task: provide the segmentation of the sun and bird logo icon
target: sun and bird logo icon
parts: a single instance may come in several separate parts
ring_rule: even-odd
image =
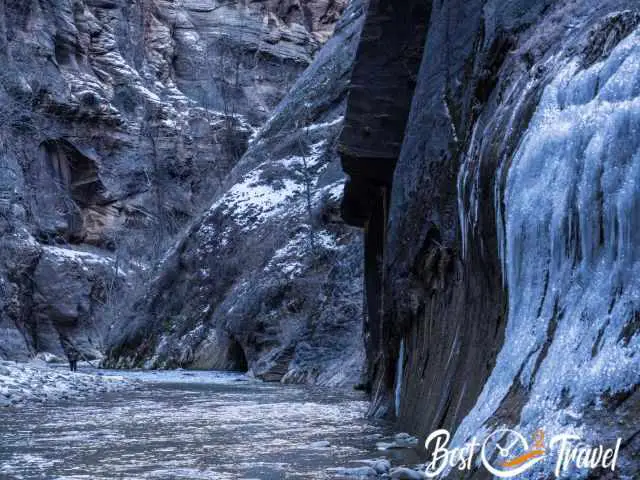
[[[501,429],[494,432],[489,437],[483,446],[481,453],[483,462],[485,466],[493,474],[502,478],[509,478],[520,474],[531,468],[535,464],[544,459],[546,455],[545,440],[545,435],[544,430],[540,429],[534,433],[531,446],[523,435],[516,431],[508,429]],[[496,439],[494,446],[499,458],[492,462],[486,457],[488,449],[485,447],[490,446],[494,438]]]

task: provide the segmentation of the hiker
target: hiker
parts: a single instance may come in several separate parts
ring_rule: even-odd
[[[77,366],[79,355],[80,354],[76,351],[78,350],[73,350],[68,356],[70,369],[73,373],[77,371]]]
[[[76,372],[78,360],[80,356],[80,353],[70,340],[67,336],[61,338],[61,345],[68,359],[70,370],[72,372]]]

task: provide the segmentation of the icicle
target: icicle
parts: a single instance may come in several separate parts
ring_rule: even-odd
[[[400,410],[401,390],[403,377],[404,359],[404,339],[400,341],[399,354],[397,361],[396,371],[395,388],[395,413],[397,419],[400,414]]]

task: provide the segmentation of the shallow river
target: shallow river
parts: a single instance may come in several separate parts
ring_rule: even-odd
[[[217,479],[315,479],[334,478],[327,468],[359,465],[358,460],[384,457],[384,453],[376,450],[376,442],[388,434],[384,426],[363,419],[367,404],[363,395],[353,392],[258,383],[234,374],[177,372],[143,373],[130,372],[126,375],[142,380],[142,388],[131,392],[104,394],[100,397],[13,409],[0,410],[0,478],[7,479]]]

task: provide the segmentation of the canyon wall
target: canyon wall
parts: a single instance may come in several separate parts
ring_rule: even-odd
[[[5,1],[0,6],[0,56],[3,68],[0,80],[0,313],[1,357],[26,360],[41,351],[62,355],[61,341],[69,341],[88,358],[100,357],[111,330],[156,273],[162,257],[179,233],[207,208],[223,186],[227,176],[244,153],[250,137],[267,119],[331,34],[346,2],[331,0],[304,3],[281,0],[254,2],[40,0],[35,2]]]
[[[501,426],[516,427],[528,438],[540,427],[549,435],[574,432],[593,445],[622,439],[619,471],[638,472],[639,298],[640,12],[636,1],[469,0],[340,2],[335,0],[246,2],[43,0],[0,4],[0,51],[5,69],[0,78],[0,356],[24,360],[39,352],[61,353],[60,341],[68,338],[90,359],[108,349],[105,365],[118,367],[238,369],[270,381],[363,385],[372,393],[371,415],[397,420],[398,427],[423,437],[437,428],[449,428],[457,445]],[[549,477],[543,465],[527,474]],[[467,476],[480,478],[488,474],[477,468]],[[589,472],[568,472],[579,479]]]
[[[347,8],[332,37],[251,141],[247,151],[229,175],[216,201],[184,234],[166,256],[157,276],[110,350],[107,365],[126,366],[248,369],[252,374],[265,380],[330,385],[359,384],[364,361],[361,324],[362,294],[361,238],[358,231],[343,224],[339,208],[344,181],[335,147],[342,123],[348,82],[364,16],[363,2],[354,2]]]
[[[640,59],[640,12],[636,1],[577,2],[476,0],[432,2],[381,2],[372,2],[354,69],[354,80],[340,146],[344,170],[350,175],[342,208],[351,224],[364,227],[369,253],[365,253],[372,404],[370,414],[397,419],[399,426],[423,437],[440,427],[450,429],[457,445],[500,427],[515,427],[528,438],[541,427],[549,438],[557,433],[575,433],[591,445],[622,443],[619,472],[638,472],[637,418],[639,407],[638,264],[640,252],[639,223]],[[408,83],[416,50],[386,22],[409,7],[428,14],[426,40],[417,81]],[[388,75],[386,54],[405,66],[405,75]],[[528,478],[548,478],[550,462],[528,471]],[[482,478],[490,474],[478,468],[467,476]],[[571,478],[585,478],[590,472],[570,471]],[[393,94],[411,88],[413,95]]]

